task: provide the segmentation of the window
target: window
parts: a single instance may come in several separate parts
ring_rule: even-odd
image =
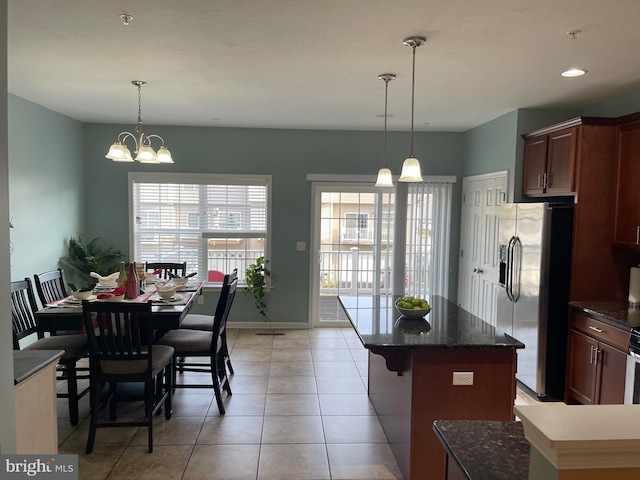
[[[259,256],[268,256],[271,176],[225,175],[182,175],[155,173],[130,173],[130,178],[133,212],[133,258],[139,261],[187,262],[188,272],[197,271],[201,279],[214,281],[216,271],[226,273],[238,268],[239,283],[244,282],[244,270]]]

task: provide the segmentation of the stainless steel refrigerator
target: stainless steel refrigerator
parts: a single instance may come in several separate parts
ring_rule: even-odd
[[[502,204],[500,214],[499,233],[500,287],[497,294],[497,327],[526,345],[524,350],[518,350],[517,379],[542,399],[562,399],[564,395],[568,310],[573,222],[573,204],[556,205],[548,203]]]

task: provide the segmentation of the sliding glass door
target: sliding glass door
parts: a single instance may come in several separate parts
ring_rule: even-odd
[[[313,324],[326,326],[344,324],[347,320],[337,301],[337,295],[378,294],[382,291],[390,291],[393,248],[394,192],[382,192],[370,185],[314,185],[315,229],[313,250],[315,257],[312,269],[312,314]]]

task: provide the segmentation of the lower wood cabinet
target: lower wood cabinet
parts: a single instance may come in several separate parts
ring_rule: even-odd
[[[629,342],[629,332],[572,310],[570,314],[568,339],[567,370],[565,393],[565,403],[598,404],[624,404],[625,373],[627,356],[626,352]]]

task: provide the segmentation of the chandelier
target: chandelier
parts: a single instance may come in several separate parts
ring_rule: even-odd
[[[113,143],[105,157],[117,162],[133,162],[134,160],[130,151],[124,141],[128,138],[132,138],[135,144],[134,152],[136,155],[135,160],[144,163],[174,163],[172,159],[170,151],[165,147],[163,138],[155,134],[145,135],[142,131],[141,108],[141,88],[147,84],[145,81],[135,80],[130,83],[138,88],[138,116],[135,135],[129,132],[121,132],[118,136],[116,142]],[[158,138],[162,143],[157,152],[151,147],[151,138]]]

